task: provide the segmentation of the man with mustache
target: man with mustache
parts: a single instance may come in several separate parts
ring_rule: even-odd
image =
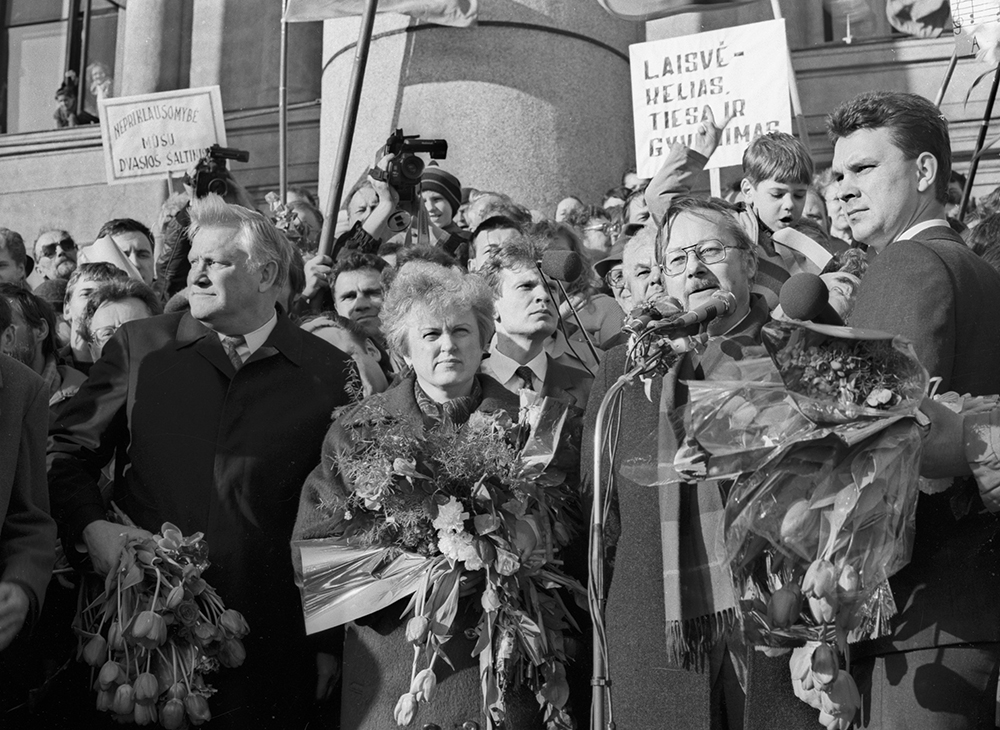
[[[787,663],[746,654],[739,641],[738,605],[722,550],[722,499],[717,485],[709,483],[655,483],[658,463],[672,463],[677,444],[684,442],[683,419],[674,419],[687,400],[686,380],[739,380],[742,360],[765,356],[759,332],[770,316],[765,298],[752,292],[758,254],[733,207],[721,201],[674,197],[661,225],[649,222],[628,245],[638,250],[651,246],[657,250],[656,283],[679,309],[688,311],[710,301],[719,292],[729,292],[735,301],[727,313],[704,326],[710,338],[704,352],[684,354],[668,366],[667,374],[633,382],[623,388],[621,404],[609,410],[608,439],[602,433],[602,483],[613,497],[606,523],[607,558],[610,575],[606,617],[609,665],[616,720],[621,727],[660,727],[666,717],[674,727],[743,728],[745,697],[738,678],[751,661],[751,676],[761,677],[758,686],[787,687]],[[586,480],[592,478],[595,419],[604,394],[630,366],[627,343],[608,351],[598,371],[586,414],[582,462]],[[809,727],[811,708],[793,699],[776,705],[769,693],[771,727]]]
[[[588,372],[559,363],[545,351],[545,345],[557,329],[557,313],[549,287],[536,263],[545,242],[526,237],[518,237],[502,244],[479,271],[494,292],[497,321],[496,332],[491,343],[489,354],[481,366],[481,372],[491,376],[511,391],[517,393],[523,388],[563,400],[581,409],[585,408],[593,379]]]
[[[947,223],[945,212],[951,159],[947,122],[933,103],[914,94],[871,91],[839,106],[827,121],[834,146],[833,172],[854,238],[878,252],[861,283],[849,324],[908,337],[931,377],[942,378],[939,390],[982,395],[1000,391],[1000,275],[965,246]],[[871,711],[867,728],[967,728],[993,726],[1000,650],[1000,618],[990,600],[1000,594],[1000,549],[996,516],[987,513],[974,483],[965,478],[939,494],[920,493],[911,563],[889,581],[899,613],[892,622],[893,635],[852,649],[853,673]]]

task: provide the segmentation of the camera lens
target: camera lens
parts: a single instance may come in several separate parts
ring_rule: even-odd
[[[228,192],[228,186],[225,180],[216,178],[208,183],[208,192],[219,195],[220,197],[224,197]]]
[[[422,160],[415,156],[408,156],[399,161],[399,167],[401,175],[407,181],[415,182],[419,181],[424,168],[424,164]]]

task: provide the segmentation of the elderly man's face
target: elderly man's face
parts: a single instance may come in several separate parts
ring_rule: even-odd
[[[671,260],[686,257],[683,270],[674,275],[665,276],[667,294],[678,300],[686,312],[711,301],[714,291],[729,291],[735,296],[737,304],[735,310],[711,324],[711,331],[723,333],[740,321],[749,310],[752,277],[756,272],[748,253],[735,247],[737,242],[719,218],[720,214],[709,212],[706,218],[690,213],[681,213],[672,223],[663,260],[669,270]],[[698,255],[707,258],[706,253],[711,247],[724,247],[726,257],[722,260],[708,265]]]
[[[14,284],[18,284],[24,279],[24,265],[16,263],[7,248],[0,243],[0,283]]]
[[[39,236],[35,244],[34,250],[36,266],[40,274],[47,279],[68,279],[76,268],[77,263],[77,250],[75,245],[63,236],[60,231],[47,231]]]
[[[655,241],[651,237],[647,239],[627,244],[623,256],[624,292],[628,293],[626,299],[630,307],[636,307],[664,292],[663,273],[656,260],[656,250]]]
[[[102,303],[95,312],[90,323],[91,342],[89,343],[90,353],[95,362],[99,359],[104,346],[124,323],[149,318],[152,314],[142,300],[134,298],[129,298],[119,301]]]
[[[839,183],[839,193],[855,239],[880,250],[890,243],[917,221],[925,202],[923,192],[927,190],[927,182],[923,180],[917,160],[908,160],[901,149],[895,145],[889,128],[861,129],[835,142],[833,169]]]
[[[555,211],[554,220],[561,223],[565,221],[571,213],[585,210],[583,203],[571,196],[560,201],[557,205]]]
[[[380,273],[373,269],[362,269],[353,271],[346,271],[339,274],[334,282],[333,293],[336,313],[355,322],[371,337],[379,337],[381,326],[380,314],[383,303],[383,292]]]
[[[124,255],[137,268],[145,285],[151,285],[154,279],[154,271],[153,244],[145,235],[137,231],[129,231],[121,233],[112,234],[111,238]]]
[[[543,341],[553,334],[557,325],[555,306],[544,281],[537,268],[524,266],[516,269],[501,269],[501,293],[495,303],[499,329],[509,335],[527,338],[533,341]]]
[[[274,308],[278,292],[275,283],[277,266],[273,263],[266,264],[256,271],[250,269],[248,255],[237,242],[237,231],[230,228],[211,227],[200,229],[193,239],[189,259],[191,267],[187,280],[191,315],[214,330],[229,335],[251,332],[266,322]]]

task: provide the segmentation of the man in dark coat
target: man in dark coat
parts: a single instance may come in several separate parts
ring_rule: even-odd
[[[245,614],[252,633],[245,639],[247,658],[244,666],[209,676],[220,692],[209,701],[219,727],[287,728],[307,708],[316,682],[307,652],[300,606],[291,568],[289,546],[301,485],[316,462],[333,410],[349,402],[343,386],[351,361],[337,349],[296,327],[274,307],[292,255],[290,244],[264,216],[209,196],[192,204],[190,311],[124,324],[106,345],[88,380],[53,428],[49,444],[50,486],[65,545],[86,549],[95,568],[103,574],[115,566],[127,528],[108,521],[97,483],[100,469],[115,457],[114,501],[144,531],[156,532],[168,520],[187,534],[204,531],[213,565],[205,575],[226,603]]]
[[[865,94],[840,106],[829,118],[828,129],[835,146],[833,168],[854,238],[879,252],[862,282],[850,325],[886,331],[909,338],[931,377],[941,377],[939,390],[978,395],[1000,393],[1000,275],[965,246],[944,218],[951,157],[947,123],[933,104],[913,94],[881,92]],[[862,713],[871,728],[938,728],[993,727],[1000,648],[1000,615],[991,603],[1000,593],[1000,545],[996,515],[988,514],[974,484],[966,478],[941,493],[919,495],[912,562],[890,581],[899,612],[892,637],[858,647],[855,673],[866,702]]]
[[[0,354],[0,710],[6,717],[11,705],[22,704],[26,697],[24,662],[24,643],[11,645],[24,626],[38,618],[55,557],[56,526],[48,512],[48,498],[44,468],[44,446],[48,420],[48,394],[42,379],[25,366],[6,355]],[[0,297],[0,332],[8,328],[12,320],[10,306]]]

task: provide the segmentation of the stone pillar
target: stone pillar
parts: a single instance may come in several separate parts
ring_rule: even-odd
[[[130,4],[124,13],[125,22],[124,43],[120,67],[123,71],[120,95],[125,96],[185,88],[188,84],[188,70],[190,62],[191,14],[191,0],[146,0]]]
[[[427,138],[445,138],[450,151],[442,166],[457,175],[465,186],[504,192],[528,206],[551,213],[557,201],[571,193],[598,204],[605,190],[620,183],[622,174],[635,166],[627,45],[643,39],[643,25],[612,19],[597,3],[572,0],[493,0],[483,4],[476,28],[451,28],[418,24],[403,15],[385,14],[377,17],[347,177],[348,188],[374,160],[375,154],[394,127]],[[325,21],[323,58],[323,113],[321,129],[320,194],[325,201],[331,179],[360,19],[352,18]]]

